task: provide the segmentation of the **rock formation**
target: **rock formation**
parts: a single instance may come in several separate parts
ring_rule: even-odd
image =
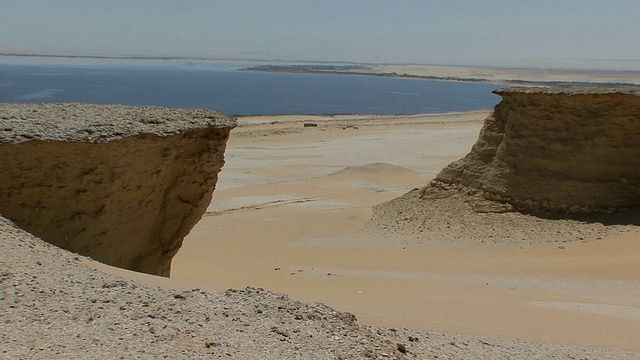
[[[431,184],[430,188],[463,188],[471,192],[482,192],[484,198],[513,206],[517,209],[531,212],[546,211],[577,213],[604,211],[640,205],[640,90],[636,88],[567,88],[513,88],[501,89],[494,92],[503,98],[486,120],[476,143],[468,155],[444,168]]]
[[[132,107],[113,105],[54,104],[0,104],[0,213],[31,233],[53,244],[114,266],[168,277],[172,258],[180,247],[183,239],[203,214],[211,200],[219,172],[224,163],[224,151],[230,130],[235,126],[235,120],[210,110],[183,110],[154,107]]]

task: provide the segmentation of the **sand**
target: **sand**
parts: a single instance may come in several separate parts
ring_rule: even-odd
[[[468,152],[488,111],[435,115],[391,116],[298,116],[241,118],[229,141],[225,166],[208,212],[187,237],[173,264],[172,278],[163,278],[110,267],[46,244],[0,218],[0,354],[0,358],[155,358],[159,357],[263,359],[366,359],[370,358],[529,359],[533,358],[632,359],[639,358],[640,308],[640,231],[632,225],[596,228],[591,224],[530,218],[511,214],[504,218],[473,218],[457,199],[421,208],[411,204],[411,193],[382,207],[412,206],[412,213],[429,214],[422,232],[397,214],[373,221],[381,205],[427,183],[443,166]],[[507,234],[531,232],[526,242]]]
[[[481,233],[471,237],[412,237],[410,232],[384,232],[369,225],[373,207],[428,183],[441,168],[468,152],[488,111],[439,115],[401,116],[278,116],[241,118],[228,143],[225,165],[208,212],[187,237],[173,263],[172,279],[159,281],[161,286],[220,290],[253,286],[285,293],[298,300],[321,303],[355,314],[361,324],[398,328],[516,339],[594,347],[640,350],[640,231],[633,225],[580,234],[580,225],[533,218],[530,231],[535,232],[536,224],[560,235],[523,244],[512,241],[496,242]],[[513,229],[495,228],[496,235]],[[303,127],[304,122],[318,126]]]
[[[411,65],[373,65],[368,68],[356,71],[368,73],[392,73],[443,78],[471,79],[499,83],[514,83],[514,81],[521,81],[537,83],[546,82],[608,83],[640,84],[640,72],[637,62],[604,63],[600,64],[593,62],[582,69],[571,63],[571,69],[556,65],[551,68],[523,68],[457,66]]]
[[[515,340],[374,327],[360,325],[352,314],[337,311],[319,303],[309,304],[296,301],[284,295],[254,288],[211,293],[194,287],[180,290],[171,287],[184,282],[168,281],[163,288],[99,271],[88,266],[112,272],[117,270],[36,239],[0,216],[0,359],[133,359],[183,358],[188,359],[228,358],[233,359],[360,359],[459,359],[566,359],[605,360],[639,359],[640,353],[614,349],[598,349]],[[118,268],[120,275],[129,276],[135,274]],[[137,274],[138,278],[150,279],[151,275]]]

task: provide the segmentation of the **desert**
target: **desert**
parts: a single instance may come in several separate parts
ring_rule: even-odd
[[[225,163],[217,178],[213,199],[200,220],[187,235],[172,262],[170,279],[109,266],[44,243],[4,219],[2,223],[2,337],[4,357],[54,358],[87,357],[89,353],[105,357],[272,358],[330,359],[387,358],[558,358],[631,359],[639,357],[636,333],[640,330],[639,232],[634,211],[587,220],[583,218],[547,218],[511,211],[473,211],[465,195],[457,191],[422,202],[419,193],[450,164],[469,153],[491,111],[461,113],[409,115],[260,116],[239,118],[226,143]]]
[[[397,64],[322,65],[262,65],[249,67],[243,70],[255,71],[286,72],[327,74],[342,74],[372,76],[449,81],[475,82],[497,84],[537,86],[563,85],[567,83],[589,85],[640,85],[640,73],[637,61],[616,62],[612,61],[592,61],[584,63],[573,61],[559,61],[542,65],[540,61],[535,65],[503,66],[463,66],[437,65]]]
[[[0,359],[142,359],[331,360],[488,359],[640,360],[640,5],[640,1],[416,1],[175,1],[171,0],[83,1],[1,0],[0,19]]]
[[[367,119],[315,118],[311,117],[276,119],[242,118],[228,145],[246,154],[240,159],[229,158],[214,200],[207,213],[190,234],[174,262],[174,280],[204,281],[202,273],[219,289],[249,284],[284,292],[302,300],[322,302],[353,313],[365,324],[527,339],[585,345],[637,349],[634,334],[638,332],[637,314],[638,276],[634,251],[638,234],[634,221],[603,227],[603,222],[566,219],[551,220],[515,213],[500,214],[465,212],[468,205],[461,199],[451,199],[444,203],[425,202],[425,207],[439,207],[434,211],[414,215],[424,222],[402,221],[413,215],[392,213],[378,205],[429,183],[441,169],[470,150],[488,112],[439,115],[378,117]],[[304,122],[318,122],[318,127],[303,127]],[[407,206],[408,212],[418,213],[415,207]],[[219,248],[236,250],[219,252]]]

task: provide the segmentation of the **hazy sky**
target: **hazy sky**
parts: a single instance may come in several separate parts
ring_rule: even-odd
[[[514,60],[549,59],[553,60],[576,59],[583,60],[606,59],[640,60],[640,0],[315,0],[0,0],[0,52],[19,52],[129,55],[154,55],[273,58],[295,60],[318,60],[419,63],[488,64]]]

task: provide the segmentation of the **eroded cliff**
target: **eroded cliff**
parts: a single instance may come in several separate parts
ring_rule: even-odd
[[[31,233],[53,244],[114,266],[168,277],[172,258],[181,246],[183,239],[204,213],[211,200],[219,172],[224,163],[224,151],[230,130],[235,126],[235,120],[213,111],[106,105],[67,104],[0,104],[0,213]]]
[[[442,170],[428,188],[457,188],[472,192],[481,192],[486,199],[510,205],[519,210],[582,213],[604,211],[640,205],[640,90],[633,88],[508,88],[494,91],[503,98],[491,116],[487,118],[476,143],[469,154]],[[504,206],[494,208],[504,210]]]

